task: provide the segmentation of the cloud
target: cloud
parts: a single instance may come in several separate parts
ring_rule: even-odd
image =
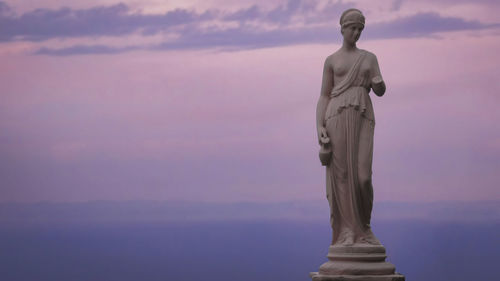
[[[251,29],[243,27],[244,28],[237,28],[220,31],[208,32],[200,32],[196,31],[192,33],[184,35],[175,42],[169,42],[157,46],[157,49],[169,50],[176,49],[187,49],[214,48],[219,47],[237,49],[247,49],[269,47],[308,43],[325,43],[335,41],[335,36],[330,36],[331,28],[315,28],[307,27],[296,29],[277,29],[269,31],[255,31]]]
[[[6,42],[15,40],[34,41],[40,41],[58,38],[65,38],[95,36],[124,36],[139,32],[145,35],[152,35],[161,32],[174,32],[181,35],[194,28],[201,32],[203,31],[203,24],[212,21],[223,23],[235,22],[247,29],[246,23],[252,21],[258,26],[265,23],[279,25],[274,28],[290,23],[293,18],[298,17],[306,22],[323,21],[332,18],[332,10],[339,12],[352,6],[352,3],[345,3],[341,1],[327,3],[324,7],[320,7],[318,1],[311,2],[299,0],[289,0],[285,6],[279,6],[269,11],[263,11],[256,5],[229,13],[224,11],[216,10],[210,10],[200,13],[184,9],[177,9],[163,14],[149,15],[132,12],[126,4],[118,4],[110,6],[100,6],[88,9],[77,9],[63,8],[56,10],[40,9],[17,16],[7,13],[11,9],[5,2],[0,2],[0,26],[5,27],[0,30],[0,42]],[[188,25],[181,28],[182,25]]]
[[[74,55],[97,54],[116,54],[125,52],[139,49],[139,47],[133,46],[123,47],[117,48],[119,47],[111,47],[103,45],[77,45],[72,47],[57,49],[46,48],[46,47],[38,49],[34,54],[41,55],[64,56]]]
[[[83,9],[75,10],[68,8],[63,8],[56,10],[44,9],[40,9],[17,16],[6,13],[11,9],[4,3],[0,1],[0,24],[3,28],[0,31],[0,42],[17,40],[34,41],[41,41],[56,38],[64,38],[94,36],[122,36],[131,34],[138,31],[141,31],[147,34],[155,34],[162,31],[176,26],[193,22],[202,22],[212,18],[209,11],[201,14],[182,9],[177,9],[164,14],[154,15],[146,15],[132,12],[125,4],[118,4],[110,6],[100,6],[88,9]]]
[[[175,42],[162,44],[157,48],[164,49],[211,48],[216,47],[255,48],[297,44],[339,42],[340,38],[339,33],[332,32],[333,28],[329,25],[322,26],[305,26],[297,28],[293,28],[283,27],[268,31],[257,31],[244,26],[227,30],[207,32],[195,30],[182,36]],[[498,25],[488,25],[475,21],[467,21],[459,18],[449,17],[443,17],[436,13],[421,13],[394,20],[390,22],[386,22],[375,24],[364,34],[364,39],[399,38],[423,37],[432,35],[439,32],[482,29],[490,27],[498,27]]]
[[[12,11],[10,7],[5,3],[4,2],[0,2],[0,16],[4,16],[9,15]]]
[[[399,11],[404,1],[405,0],[394,0],[392,4],[391,10],[394,11]]]
[[[258,6],[254,5],[250,7],[245,9],[241,9],[224,17],[223,19],[226,20],[232,21],[236,20],[237,21],[241,21],[252,20],[261,16],[261,12]]]
[[[425,13],[419,13],[406,17],[401,17],[389,22],[385,22],[376,24],[372,27],[367,27],[365,32],[366,34],[365,38],[370,39],[395,38],[409,38],[430,36],[436,33],[443,32],[484,29],[497,27],[498,28],[500,24],[484,24],[478,21],[470,21],[455,17],[443,17],[437,13],[427,12]]]
[[[143,36],[165,34],[170,40],[154,45],[114,46],[84,44],[61,48],[42,47],[34,54],[47,55],[112,54],[135,50],[172,50],[217,48],[227,50],[260,48],[298,44],[339,42],[341,38],[335,20],[344,9],[354,6],[351,2],[331,1],[321,6],[319,1],[290,0],[285,4],[266,11],[256,5],[230,12],[219,10],[207,10],[201,13],[184,9],[177,9],[163,14],[149,15],[133,12],[124,4],[96,7],[84,10],[75,10],[64,8],[57,10],[39,9],[17,17],[7,13],[11,9],[0,1],[0,26],[6,27],[0,31],[0,42],[13,40],[40,41],[57,38],[112,37],[122,37],[139,33]],[[463,19],[458,17],[445,17],[433,12],[424,12],[398,18],[391,21],[375,23],[366,27],[362,39],[410,38],[431,36],[440,32],[497,28],[499,24],[492,25]],[[394,1],[393,9],[397,9],[403,1]]]
[[[117,48],[101,46],[77,46],[68,48],[56,49],[43,48],[36,54],[61,55],[92,54],[103,54],[120,53],[134,49],[165,50],[220,48],[227,50],[261,48],[299,44],[340,42],[341,36],[333,31],[331,26],[306,26],[298,28],[289,28],[285,27],[267,31],[255,30],[247,26],[239,26],[239,27],[221,30],[200,30],[195,28],[187,31],[174,41],[165,42],[161,44],[144,47],[137,47]],[[366,28],[363,39],[369,39],[410,38],[431,36],[437,33],[442,32],[485,29],[499,27],[499,25],[489,25],[474,21],[468,21],[453,17],[443,17],[435,13],[421,13],[410,16],[396,19],[390,22],[382,22]]]

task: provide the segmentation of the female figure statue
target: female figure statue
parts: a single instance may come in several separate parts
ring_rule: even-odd
[[[381,76],[376,56],[370,52],[356,48],[356,44],[364,27],[365,19],[360,10],[350,9],[343,13],[340,20],[343,43],[342,47],[326,59],[324,66],[321,94],[317,106],[317,127],[319,143],[322,147],[320,151],[320,160],[326,167],[326,182],[327,196],[330,206],[330,217],[333,234],[327,257],[328,261],[322,264],[318,271],[310,274],[313,281],[364,280],[362,276],[370,276],[368,280],[379,281],[404,281],[406,277],[395,272],[395,266],[386,261],[386,251],[371,231],[370,223],[373,200],[373,189],[371,180],[372,170],[373,143],[375,119],[369,93],[372,89],[377,96],[383,96],[386,88]]]
[[[371,89],[378,96],[382,96],[386,88],[381,76],[376,56],[370,52],[357,48],[356,44],[364,28],[365,18],[361,11],[354,9],[348,9],[342,15],[340,21],[343,44],[341,48],[331,55],[327,57],[324,66],[321,93],[317,107],[317,124],[318,138],[323,152],[330,151],[323,164],[326,165],[326,181],[327,197],[329,202],[331,223],[333,230],[332,246],[350,246],[356,244],[381,245],[370,229],[370,221],[373,201],[372,172],[373,143],[375,118],[369,93]]]

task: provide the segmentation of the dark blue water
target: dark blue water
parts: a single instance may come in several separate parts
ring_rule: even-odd
[[[223,281],[270,281],[283,280],[290,281],[309,280],[308,273],[317,270],[320,264],[324,262],[330,237],[328,225],[323,223],[290,221],[230,221],[226,222],[175,223],[67,224],[28,226],[0,226],[0,280],[11,281],[126,281],[130,280],[153,281],[157,280],[194,281],[206,280]],[[431,223],[419,221],[391,222],[377,222],[374,226],[375,233],[387,248],[390,261],[396,265],[397,271],[405,275],[409,281],[449,281],[495,280],[495,270],[500,259],[500,224],[491,225],[484,223],[467,224],[451,223]]]

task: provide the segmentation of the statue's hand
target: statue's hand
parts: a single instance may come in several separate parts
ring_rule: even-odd
[[[383,82],[383,80],[381,76],[380,75],[378,76],[373,77],[371,83],[373,88],[374,85],[375,87]]]
[[[320,127],[320,129],[318,131],[318,140],[320,145],[322,145],[330,143],[330,137],[329,139],[327,131],[325,127]]]
[[[373,77],[371,81],[371,87],[376,95],[379,96],[383,96],[385,92],[386,88],[385,84],[381,76],[379,75],[374,77]]]

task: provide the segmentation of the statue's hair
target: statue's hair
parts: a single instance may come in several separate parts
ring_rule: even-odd
[[[364,22],[365,18],[362,12],[358,9],[354,8],[350,8],[350,9],[345,10],[342,14],[339,22],[341,26],[344,26],[346,16],[349,14],[354,12],[359,14],[360,18],[362,18],[362,22],[361,22],[364,26]]]

